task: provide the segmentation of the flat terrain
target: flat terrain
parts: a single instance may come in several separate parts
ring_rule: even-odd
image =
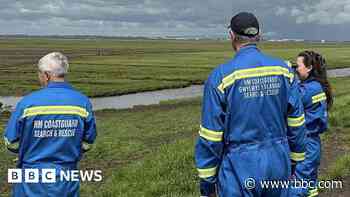
[[[0,96],[17,95],[24,95],[39,88],[36,73],[36,64],[40,57],[52,51],[60,51],[67,55],[70,60],[71,72],[68,77],[74,86],[89,96],[94,97],[117,95],[144,91],[187,86],[191,84],[202,84],[211,70],[219,64],[228,61],[234,54],[228,41],[219,41],[203,40],[195,41],[173,40],[130,40],[96,39],[77,40],[36,38],[23,38],[21,39],[0,39]],[[259,45],[265,52],[285,59],[294,60],[296,55],[301,51],[306,49],[319,51],[326,57],[330,68],[338,68],[350,66],[350,43],[301,43],[265,42]]]
[[[141,106],[134,109],[124,110],[108,110],[96,112],[99,135],[94,149],[85,156],[80,164],[82,169],[103,169],[103,182],[82,184],[82,196],[107,197],[111,196],[126,197],[142,196],[149,197],[194,197],[199,196],[197,186],[197,174],[194,166],[193,149],[199,125],[201,103],[199,98],[194,99],[170,101],[155,106]],[[349,122],[350,98],[350,78],[331,79],[336,95],[335,105],[330,114],[330,131],[323,136],[323,152],[321,172],[321,178],[328,180],[332,179],[343,180],[343,189],[325,190],[321,196],[348,197],[350,193],[349,183],[350,179],[350,126]],[[0,193],[8,197],[9,187],[6,183],[7,169],[15,166],[12,160],[16,157],[9,155],[3,147],[0,151]],[[2,114],[0,124],[4,125],[9,114]]]

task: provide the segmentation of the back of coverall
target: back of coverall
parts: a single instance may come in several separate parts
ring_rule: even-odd
[[[201,183],[208,183],[203,185],[217,184],[217,190],[220,197],[259,196],[273,197],[281,196],[284,192],[281,188],[275,189],[263,189],[258,182],[265,180],[288,180],[291,173],[291,160],[300,161],[304,159],[304,144],[305,136],[303,107],[294,76],[294,72],[284,61],[264,55],[253,43],[240,49],[232,60],[225,64],[218,66],[210,75],[205,84],[202,112],[202,119],[197,143],[195,149],[195,160]],[[245,181],[250,178],[254,179],[256,183],[256,188],[245,188]],[[207,187],[201,187],[202,195],[210,194]]]
[[[67,82],[50,82],[47,87],[24,97],[17,105],[9,121],[4,135],[6,144],[11,151],[18,152],[18,159],[17,168],[26,169],[32,168],[37,169],[53,169],[57,170],[56,175],[58,176],[60,170],[75,170],[82,155],[82,149],[83,143],[92,144],[96,137],[96,126],[91,104],[88,98],[82,94],[76,91]],[[42,177],[40,177],[39,183],[18,183],[13,185],[13,196],[20,197],[26,196],[31,197],[55,196],[66,197],[79,196],[79,181],[62,181],[56,176],[56,183],[42,183]]]

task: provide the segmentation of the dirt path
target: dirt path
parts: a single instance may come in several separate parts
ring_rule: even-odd
[[[330,135],[323,139],[322,144],[322,152],[321,165],[319,170],[321,175],[324,175],[328,171],[330,167],[337,158],[347,153],[350,151],[350,147],[346,139],[350,135],[348,134],[349,130],[348,129],[340,128],[336,128],[332,130]],[[350,175],[342,179],[343,183],[343,187],[342,189],[324,190],[320,195],[320,197],[350,197]]]
[[[350,76],[350,68],[345,68],[341,69],[332,69],[327,71],[328,76],[331,77],[345,77]]]

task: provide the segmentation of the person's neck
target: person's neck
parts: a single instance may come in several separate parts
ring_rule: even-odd
[[[53,78],[48,82],[65,82],[65,79],[63,78]]]
[[[240,43],[236,44],[235,49],[236,47],[236,52],[237,52],[242,48],[248,45],[253,44],[248,42],[246,43]]]

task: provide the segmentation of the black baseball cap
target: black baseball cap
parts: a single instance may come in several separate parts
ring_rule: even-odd
[[[241,12],[236,15],[232,17],[229,28],[234,32],[240,35],[251,37],[253,37],[259,34],[259,23],[256,17],[251,13],[245,12]]]

